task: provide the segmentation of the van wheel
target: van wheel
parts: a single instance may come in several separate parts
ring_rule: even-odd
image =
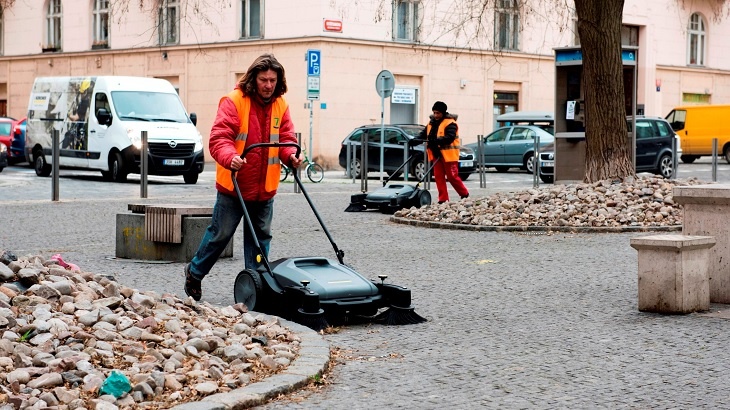
[[[199,173],[195,171],[196,170],[183,174],[184,182],[187,184],[196,184],[198,180],[199,174]]]
[[[51,166],[47,163],[43,154],[39,151],[34,154],[34,166],[36,175],[42,177],[46,177],[50,175],[51,171]]]
[[[724,155],[727,162],[730,163],[730,145],[727,145],[724,150]]]
[[[699,158],[698,156],[686,155],[681,155],[680,158],[683,163],[691,164],[692,163],[697,159]]]
[[[111,179],[115,182],[126,182],[127,178],[127,173],[125,169],[121,153],[117,152],[114,152],[111,157],[109,166],[110,168]]]

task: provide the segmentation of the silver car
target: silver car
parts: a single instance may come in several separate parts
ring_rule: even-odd
[[[478,164],[484,167],[494,167],[499,172],[505,172],[512,168],[520,168],[531,174],[533,173],[535,139],[539,137],[540,149],[554,142],[554,138],[551,132],[553,127],[544,127],[533,125],[516,125],[499,128],[490,134],[482,137],[482,157]],[[465,145],[478,153],[478,142]]]

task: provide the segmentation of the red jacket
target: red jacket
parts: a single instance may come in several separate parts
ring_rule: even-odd
[[[220,104],[210,133],[209,148],[211,155],[216,162],[229,169],[233,158],[241,154],[235,149],[234,141],[240,127],[240,122],[235,104],[230,98],[225,98]],[[245,162],[237,174],[237,181],[244,200],[251,201],[264,201],[272,198],[277,192],[268,192],[264,189],[268,162],[268,148],[258,148],[248,152],[245,158]],[[260,101],[256,98],[252,98],[249,117],[247,145],[264,142],[269,142],[270,122],[272,104],[262,106]],[[280,124],[280,143],[297,143],[288,107]],[[281,147],[279,151],[279,157],[283,165],[290,166],[290,156],[296,153],[296,149],[292,147]],[[216,182],[216,189],[225,195],[236,195],[234,191],[230,191]]]

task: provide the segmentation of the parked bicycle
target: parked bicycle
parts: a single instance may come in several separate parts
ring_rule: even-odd
[[[303,163],[307,164],[304,171],[309,180],[315,183],[318,183],[322,181],[324,177],[324,170],[322,166],[309,159],[309,158],[305,149],[303,149],[302,154],[304,157]],[[281,170],[280,181],[284,181],[291,173],[296,172],[282,163]]]

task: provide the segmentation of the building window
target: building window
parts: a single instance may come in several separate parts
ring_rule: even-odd
[[[263,0],[241,0],[241,27],[240,38],[262,38],[262,6]]]
[[[517,0],[497,0],[495,11],[495,48],[499,50],[519,50],[519,33],[520,29],[519,14],[519,9]]]
[[[46,18],[46,43],[43,47],[43,51],[57,51],[61,50],[61,33],[62,25],[61,27],[62,15],[61,0],[49,0]]]
[[[94,0],[93,15],[93,39],[92,48],[108,48],[109,44],[109,0]]]
[[[689,104],[711,104],[711,94],[702,94],[682,93],[682,102]]]
[[[408,0],[396,0],[394,3],[393,30],[395,34],[394,39],[400,41],[419,42],[419,15],[420,1]]]
[[[703,17],[697,13],[691,14],[688,30],[688,64],[692,65],[705,66],[705,41],[706,37],[705,28],[705,23]]]
[[[160,0],[159,17],[158,25],[159,41],[159,45],[177,44],[179,41],[179,33],[180,9],[178,0]]]
[[[622,25],[621,30],[621,44],[627,46],[639,46],[639,27],[637,26]]]

